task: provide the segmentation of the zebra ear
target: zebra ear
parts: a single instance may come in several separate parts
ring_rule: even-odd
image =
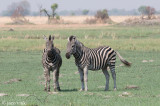
[[[47,38],[44,34],[43,36],[44,40],[48,41],[47,40]]]
[[[76,44],[77,42],[77,40],[75,36],[74,35],[73,40]]]
[[[49,42],[51,39],[51,35],[49,35]]]
[[[67,40],[70,42],[70,39],[69,36]]]
[[[52,42],[53,41],[55,37],[54,36],[53,34],[51,40],[52,38]]]
[[[77,41],[75,36],[71,35],[68,39],[69,42],[70,40],[70,43],[73,39],[74,42]]]

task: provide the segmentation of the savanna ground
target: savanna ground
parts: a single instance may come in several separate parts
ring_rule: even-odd
[[[160,31],[159,26],[133,26],[101,25],[86,25],[82,24],[62,25],[47,25],[43,24],[33,25],[17,25],[17,26],[1,24],[0,33],[0,94],[7,94],[7,96],[0,96],[0,105],[26,105],[30,106],[34,105],[43,106],[87,106],[85,105],[92,106],[160,106],[160,82],[159,84],[160,76],[160,59]],[[70,60],[65,59],[65,54],[67,39],[70,35],[76,35],[78,39],[82,42],[88,47],[92,48],[104,45],[108,45],[119,52],[124,58],[132,63],[132,66],[129,68],[122,66],[117,56],[116,70],[117,76],[117,91],[113,91],[113,80],[110,74],[110,84],[109,91],[104,91],[105,82],[105,78],[101,70],[95,72],[89,71],[88,92],[80,92],[79,90],[81,85],[79,76],[76,65],[75,67],[73,56]],[[57,93],[53,92],[49,93],[43,91],[44,87],[43,71],[42,67],[41,62],[42,51],[45,46],[45,42],[43,39],[42,35],[49,35],[54,33],[55,37],[54,43],[56,47],[60,48],[63,61],[63,64],[60,71],[60,76],[59,80],[62,91]],[[126,87],[131,85],[135,85],[137,88],[126,89]],[[8,31],[11,27],[14,31]],[[50,90],[53,91],[53,86]]]

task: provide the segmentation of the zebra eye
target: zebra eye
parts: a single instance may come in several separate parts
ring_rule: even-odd
[[[74,48],[74,45],[72,45],[72,48]]]

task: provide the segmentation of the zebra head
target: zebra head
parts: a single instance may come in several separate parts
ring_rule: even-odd
[[[76,41],[77,43],[76,37],[72,35],[72,37],[71,35],[68,39],[67,47],[66,58],[69,59],[72,54],[76,53]]]
[[[44,35],[43,34],[44,39],[46,42],[46,52],[51,53],[51,52],[54,48],[53,39],[54,41],[54,36],[49,35],[49,38],[48,38]]]

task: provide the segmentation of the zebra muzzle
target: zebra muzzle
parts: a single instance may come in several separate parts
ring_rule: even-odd
[[[66,58],[69,59],[70,57],[70,53],[66,53]]]

